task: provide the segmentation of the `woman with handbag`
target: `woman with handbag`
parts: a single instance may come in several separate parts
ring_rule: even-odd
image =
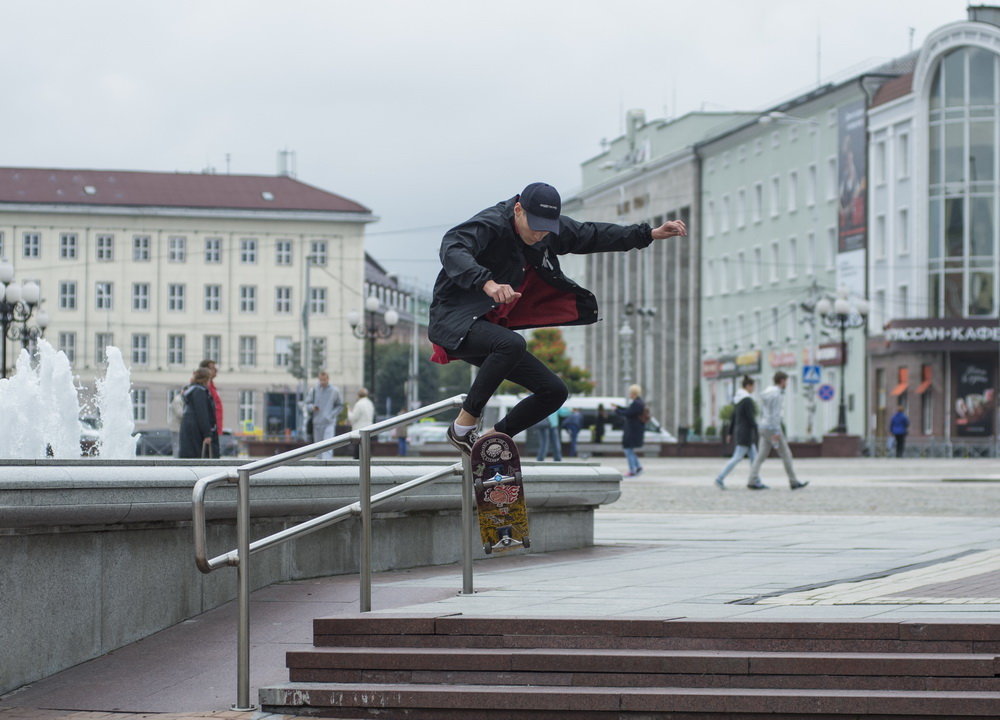
[[[212,441],[216,434],[216,417],[214,405],[208,386],[212,373],[206,368],[198,368],[194,373],[188,386],[183,391],[185,406],[180,432],[180,458],[212,458]]]

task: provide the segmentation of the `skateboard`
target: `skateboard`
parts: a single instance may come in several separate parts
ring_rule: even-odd
[[[519,455],[515,442],[507,434],[495,433],[479,439],[472,448],[471,457],[472,474],[483,549],[486,554],[521,547],[530,548],[529,529]]]

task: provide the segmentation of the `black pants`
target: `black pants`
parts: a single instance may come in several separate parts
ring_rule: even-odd
[[[562,406],[569,394],[564,382],[539,360],[528,352],[525,339],[517,333],[484,320],[476,320],[458,349],[448,351],[450,356],[464,360],[480,368],[463,404],[463,409],[476,418],[480,417],[488,401],[505,379],[515,382],[533,393],[514,406],[509,413],[494,426],[496,430],[512,436],[526,429],[554,412]]]
[[[904,454],[906,438],[908,436],[904,433],[902,434],[894,434],[895,442],[895,449],[897,458],[902,458]]]

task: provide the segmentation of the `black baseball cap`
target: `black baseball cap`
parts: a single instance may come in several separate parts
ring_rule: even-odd
[[[536,232],[545,231],[558,235],[560,226],[559,221],[561,206],[561,199],[557,190],[551,185],[540,182],[534,182],[525,187],[519,197],[519,201],[526,214],[529,227]]]

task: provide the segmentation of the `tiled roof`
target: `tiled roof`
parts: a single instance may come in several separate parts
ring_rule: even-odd
[[[298,211],[338,212],[370,214],[370,210],[361,204],[286,176],[140,172],[131,171],[19,168],[0,168],[0,203],[71,204],[97,206],[164,207],[183,208]]]
[[[871,105],[873,107],[881,105],[909,94],[912,90],[913,72],[912,72],[890,79],[880,86],[873,99]]]

